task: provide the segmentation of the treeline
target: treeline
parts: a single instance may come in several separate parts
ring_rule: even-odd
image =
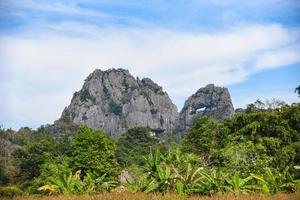
[[[95,131],[86,126],[81,126],[74,135],[66,135],[62,138],[55,138],[42,129],[33,131],[27,127],[17,131],[0,129],[1,148],[0,173],[0,195],[31,194],[39,195],[54,194],[85,194],[124,189],[136,192],[176,192],[182,194],[197,194],[210,195],[216,193],[244,193],[259,192],[267,194],[274,194],[278,192],[294,192],[300,189],[300,104],[284,105],[273,109],[264,107],[256,102],[242,112],[237,114],[229,120],[217,121],[204,117],[198,118],[193,125],[184,135],[180,141],[175,140],[170,132],[158,137],[147,128],[143,127],[132,128],[116,139],[109,138],[103,131]]]

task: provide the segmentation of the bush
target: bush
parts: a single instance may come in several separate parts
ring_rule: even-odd
[[[109,104],[110,113],[111,112],[115,114],[115,115],[120,116],[122,115],[122,106],[118,104],[114,101],[111,101]]]
[[[85,88],[81,90],[80,93],[80,100],[83,102],[88,102],[88,100],[91,100],[94,104],[96,100],[96,98],[92,96],[87,88]]]
[[[217,149],[220,148],[218,141],[220,138],[218,135],[219,131],[218,128],[218,124],[207,117],[199,117],[195,122],[188,132],[185,136],[182,142],[183,151],[186,152],[193,153],[202,157],[207,163],[211,162],[211,159],[215,156],[216,152]]]
[[[23,194],[22,190],[15,186],[3,186],[5,187],[0,187],[0,196],[5,197],[13,197],[18,195],[22,195]]]
[[[5,171],[0,162],[0,185],[2,185],[7,184],[9,180],[6,174],[5,175]]]
[[[90,128],[86,126],[81,126],[78,131],[75,135],[71,143],[71,148],[72,152],[71,159],[71,165],[74,171],[81,170],[83,176],[89,171],[97,177],[99,177],[106,173],[107,173],[107,176],[113,179],[117,176],[119,171],[117,163],[115,156],[115,146],[112,140],[106,135],[101,131],[94,131]]]
[[[145,156],[149,154],[150,150],[151,147],[155,147],[158,143],[158,139],[154,136],[152,136],[148,128],[144,127],[136,127],[130,129],[125,133],[121,136],[117,143],[116,158],[117,156],[118,162],[119,164],[127,167],[131,165],[143,165],[143,156]]]

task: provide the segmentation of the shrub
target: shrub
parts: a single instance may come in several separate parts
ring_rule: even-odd
[[[111,101],[109,104],[109,106],[110,112],[111,112],[118,116],[122,115],[122,106],[117,104],[115,101]]]
[[[115,156],[115,146],[112,140],[106,135],[101,131],[94,131],[90,128],[86,126],[81,126],[76,134],[75,134],[71,143],[71,165],[74,171],[81,170],[83,176],[89,171],[97,177],[99,177],[106,173],[107,173],[108,177],[112,178],[116,177],[119,172],[117,162]]]
[[[218,132],[219,134],[218,128],[218,124],[207,117],[199,117],[195,122],[191,128],[185,136],[182,143],[183,151],[193,153],[200,156],[208,163],[211,161],[212,157],[214,157],[216,153],[217,147],[219,148],[218,139],[219,141]]]
[[[145,127],[137,127],[129,129],[126,133],[125,133],[121,136],[117,143],[117,145],[116,156],[120,165],[128,167],[128,166],[133,165],[143,165],[143,158],[141,157],[148,155],[151,147],[155,147],[158,143],[158,139],[154,136],[151,135],[149,129]]]
[[[60,177],[50,177],[47,182],[46,184],[39,188],[40,191],[44,191],[49,194],[53,194],[57,193],[66,195],[77,194],[89,194],[94,193],[98,191],[100,192],[105,191],[110,191],[110,189],[116,186],[116,182],[114,181],[105,181],[106,175],[107,174],[105,174],[100,177],[94,177],[94,175],[88,172],[86,174],[83,178],[80,177],[82,172],[78,171],[74,174],[70,173],[68,175],[64,174],[64,176]]]
[[[10,197],[10,198],[18,195],[22,195],[23,194],[22,190],[15,186],[3,186],[5,187],[0,187],[0,196],[5,197]]]
[[[86,101],[91,100],[94,104],[96,100],[96,98],[92,96],[87,88],[85,88],[81,90],[80,93],[80,100],[83,102],[88,102]]]

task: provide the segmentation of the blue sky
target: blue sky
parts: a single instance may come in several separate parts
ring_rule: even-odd
[[[0,122],[4,127],[17,129],[23,126],[35,128],[43,124],[51,123],[59,117],[64,107],[68,105],[74,92],[80,89],[86,76],[96,68],[104,69],[125,67],[135,76],[152,78],[167,91],[175,104],[181,109],[185,99],[201,87],[209,83],[228,87],[235,107],[242,107],[258,99],[278,98],[288,103],[300,101],[293,89],[300,83],[300,0],[257,0],[247,1],[229,0],[225,1],[217,0],[206,1],[198,0],[158,1],[134,0],[101,0],[97,1],[87,0],[47,0],[1,0],[0,8]]]

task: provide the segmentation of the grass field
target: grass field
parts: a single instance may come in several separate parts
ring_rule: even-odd
[[[135,194],[127,192],[120,193],[106,193],[97,195],[75,196],[53,196],[35,197],[31,196],[27,197],[17,197],[13,200],[103,200],[159,200],[181,200],[185,199],[190,200],[300,200],[300,193],[288,194],[277,194],[273,196],[267,196],[255,194],[247,195],[237,195],[239,196],[231,195],[215,195],[211,197],[205,196],[193,196],[187,197],[181,196],[174,194],[160,195],[162,194],[153,194],[135,193]]]

